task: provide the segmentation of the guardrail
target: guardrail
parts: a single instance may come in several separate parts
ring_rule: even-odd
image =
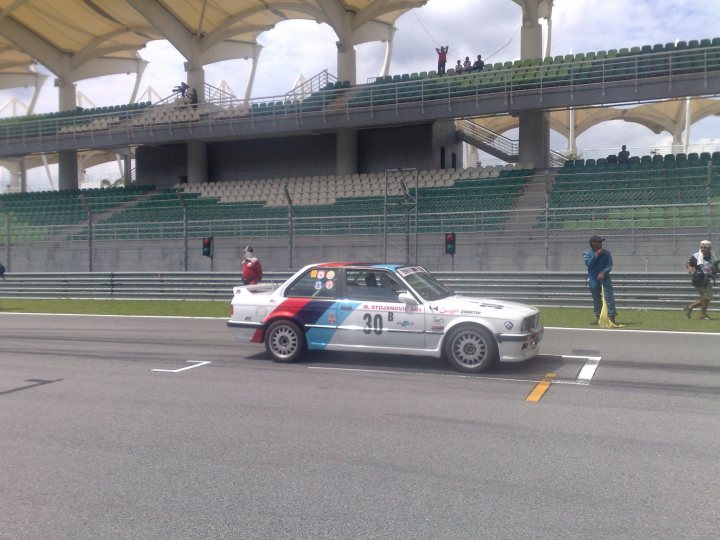
[[[0,298],[46,298],[125,299],[148,300],[203,300],[230,301],[233,287],[241,284],[240,273],[128,272],[91,272],[85,273],[8,273],[5,281],[0,281]],[[549,272],[434,272],[435,277],[459,294],[471,295],[515,301],[542,306],[591,307],[591,298],[585,282],[585,274],[581,272],[554,273]],[[612,274],[616,300],[619,309],[680,309],[696,296],[688,276],[682,273],[622,273]],[[292,273],[286,272],[265,272],[264,282],[284,282]]]

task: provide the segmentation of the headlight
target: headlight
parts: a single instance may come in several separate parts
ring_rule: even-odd
[[[539,314],[535,314],[535,315],[525,318],[522,323],[521,327],[521,331],[525,332],[529,332],[533,330],[539,323]]]

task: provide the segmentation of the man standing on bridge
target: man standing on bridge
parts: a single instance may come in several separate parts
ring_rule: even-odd
[[[593,300],[593,308],[595,316],[595,320],[592,324],[598,324],[603,304],[603,292],[607,308],[608,316],[611,322],[615,325],[616,310],[614,298],[613,287],[610,275],[613,265],[612,257],[609,251],[603,249],[603,243],[605,239],[597,235],[593,235],[589,241],[590,249],[583,253],[584,262],[587,268],[588,274],[587,282],[591,292]]]

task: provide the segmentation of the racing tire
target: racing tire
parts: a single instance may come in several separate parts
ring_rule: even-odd
[[[306,352],[307,346],[305,336],[297,324],[289,320],[277,320],[270,325],[265,333],[265,339],[264,341],[266,350],[275,362],[284,363],[292,362],[300,358]]]
[[[498,345],[495,339],[487,329],[474,325],[462,325],[451,330],[444,343],[444,357],[454,369],[467,373],[478,373],[486,370],[496,364],[499,360]]]

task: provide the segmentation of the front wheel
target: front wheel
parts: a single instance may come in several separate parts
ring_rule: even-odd
[[[295,361],[305,353],[306,349],[306,344],[305,337],[298,325],[291,321],[287,320],[279,320],[272,323],[267,330],[265,334],[265,346],[267,351],[275,362],[287,363]]]
[[[478,326],[464,325],[450,331],[444,344],[444,358],[458,371],[470,373],[478,373],[484,371],[498,362],[499,358],[497,342],[491,334],[484,328]]]

